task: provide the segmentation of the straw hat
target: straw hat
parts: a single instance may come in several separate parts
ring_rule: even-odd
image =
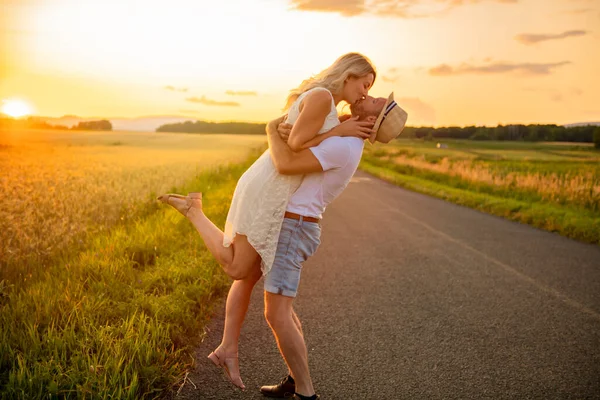
[[[399,106],[394,100],[392,91],[389,96],[373,127],[374,133],[370,136],[369,140],[372,144],[376,141],[387,143],[398,136],[404,128],[407,120],[408,115],[406,111]]]

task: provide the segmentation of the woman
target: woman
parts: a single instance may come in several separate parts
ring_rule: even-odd
[[[192,193],[188,196],[170,194],[159,196],[160,200],[174,207],[192,222],[202,237],[207,247],[223,267],[226,273],[235,280],[230,289],[227,300],[225,325],[222,344],[208,356],[215,364],[223,367],[232,383],[245,389],[240,377],[237,355],[238,342],[242,324],[249,304],[252,289],[261,276],[268,274],[273,261],[285,210],[290,196],[302,181],[302,176],[281,175],[277,171],[267,150],[240,178],[234,193],[224,232],[217,227],[202,213],[201,193]],[[288,145],[295,151],[315,146],[330,136],[356,136],[364,139],[370,136],[374,119],[363,121],[352,118],[340,124],[335,106],[341,101],[354,105],[367,96],[376,76],[375,69],[369,60],[361,54],[349,53],[339,58],[329,67],[317,75],[306,80],[288,96],[285,108],[288,114],[287,122],[293,126],[289,134]]]

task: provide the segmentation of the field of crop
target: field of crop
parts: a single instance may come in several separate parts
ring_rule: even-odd
[[[600,152],[586,144],[502,142],[486,142],[451,140],[435,142],[419,140],[398,140],[386,145],[366,146],[362,164],[363,169],[405,187],[526,223],[584,241],[600,244]]]
[[[242,161],[247,157],[251,148],[264,146],[266,137],[258,135],[195,135],[158,133],[117,132],[21,131],[0,131],[0,226],[0,264],[8,266],[0,270],[0,279],[14,281],[31,279],[35,271],[53,260],[56,255],[65,251],[70,252],[86,241],[86,237],[101,232],[116,223],[125,221],[139,212],[141,206],[158,194],[189,181],[197,172],[216,165]]]
[[[70,132],[18,131],[0,133],[1,224],[0,295],[0,398],[22,399],[51,398],[152,398],[178,382],[190,364],[189,349],[201,339],[215,299],[223,295],[231,282],[207,250],[193,226],[174,210],[156,202],[154,195],[165,191],[204,192],[204,212],[218,225],[223,226],[237,179],[265,147],[265,136]]]

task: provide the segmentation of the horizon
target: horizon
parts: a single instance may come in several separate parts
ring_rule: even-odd
[[[102,3],[91,0],[0,0],[4,8],[0,23],[0,95],[1,107],[13,106],[15,116],[24,112],[42,118],[61,118],[68,114],[83,119],[179,118],[202,121],[263,123],[280,116],[287,94],[303,80],[323,69],[345,52],[357,51],[371,58],[379,73],[370,94],[385,97],[393,90],[398,103],[409,112],[408,126],[490,126],[520,124],[545,124],[568,125],[600,120],[600,81],[597,77],[600,42],[600,2],[596,0],[560,0],[550,3],[539,0],[475,0],[468,2],[448,0],[405,0],[394,5],[379,0],[340,2],[332,0],[233,0],[227,4],[205,1],[176,0],[167,6],[152,0],[140,8],[131,0],[114,3]],[[80,18],[93,13],[101,23]],[[79,115],[121,115],[109,117],[83,117]]]
[[[82,121],[107,120],[113,123],[113,120],[133,120],[156,119],[164,118],[165,119],[172,119],[179,118],[183,120],[192,121],[221,124],[230,123],[265,124],[270,121],[251,121],[229,120],[215,121],[200,119],[193,117],[173,115],[160,115],[132,117],[82,117],[74,115],[64,115],[60,117],[51,117],[34,115],[30,115],[19,117],[12,117],[0,112],[0,118],[9,118],[15,120],[21,120],[25,121],[29,118],[38,118],[46,123],[49,120],[74,119]],[[518,123],[511,123],[491,125],[477,125],[473,124],[459,125],[440,125],[436,126],[428,125],[415,125],[407,124],[406,127],[417,128],[455,128],[480,127],[491,128],[500,126],[523,125],[550,125],[563,126],[568,128],[575,126],[600,126],[600,120],[596,121],[583,121],[563,124],[547,123],[543,124],[539,123],[530,123],[526,124]],[[153,128],[140,130],[136,129],[131,129],[131,131],[148,132],[152,132],[160,126],[168,124],[176,124],[182,122],[165,122]],[[113,131],[126,131],[129,129],[113,129]],[[77,123],[66,127],[71,128],[77,126]]]

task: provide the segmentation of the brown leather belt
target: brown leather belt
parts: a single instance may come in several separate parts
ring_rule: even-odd
[[[294,213],[285,211],[284,218],[289,218],[299,220],[301,216],[301,215]],[[320,219],[312,217],[302,216],[303,220],[304,221],[308,222],[319,223],[320,221]]]

